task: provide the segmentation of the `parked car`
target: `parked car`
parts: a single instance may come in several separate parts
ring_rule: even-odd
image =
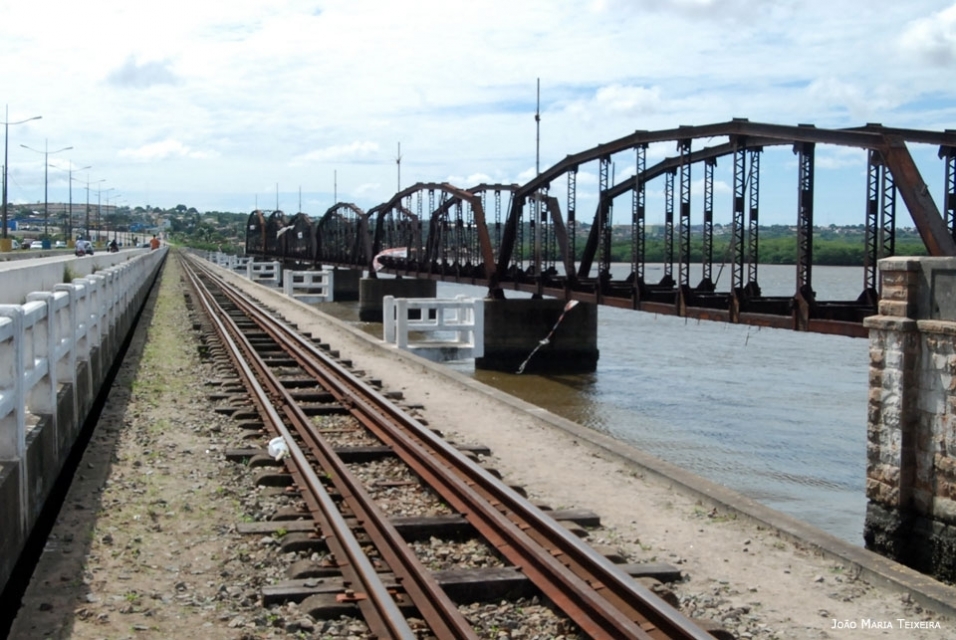
[[[17,250],[21,248],[21,246],[17,239],[12,239],[12,248],[13,250]]]
[[[75,255],[79,256],[92,255],[94,254],[94,249],[92,243],[88,240],[77,240],[75,247]]]
[[[36,250],[43,249],[43,245],[41,240],[36,240],[31,243],[30,248],[32,250]]]
[[[65,241],[59,240],[57,241],[56,241],[53,248],[58,249],[62,249],[67,248],[67,244]]]

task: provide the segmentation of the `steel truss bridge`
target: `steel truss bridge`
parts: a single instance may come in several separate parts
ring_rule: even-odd
[[[289,218],[282,211],[252,211],[247,228],[246,253],[302,266],[326,265],[399,275],[486,286],[490,296],[501,298],[509,290],[686,317],[864,337],[863,317],[875,314],[879,298],[878,259],[895,255],[898,199],[902,201],[930,256],[956,256],[956,133],[890,128],[872,124],[850,129],[822,129],[811,125],[785,126],[735,119],[729,122],[652,131],[640,131],[567,157],[523,185],[482,184],[467,189],[444,183],[419,183],[397,192],[391,199],[365,212],[352,203],[337,203],[316,220],[301,212]],[[866,150],[865,255],[861,293],[856,300],[820,301],[813,290],[815,152],[820,144]],[[761,158],[765,148],[789,145],[797,158],[795,288],[792,296],[762,296],[758,278],[760,250],[759,217]],[[733,163],[732,231],[727,255],[714,256],[714,169],[718,159],[726,157]],[[661,185],[664,196],[664,265],[662,279],[651,283],[646,276],[646,201],[648,185]],[[911,144],[937,145],[945,181],[941,207],[937,206],[909,150]],[[628,227],[613,224],[615,204],[629,211],[630,274],[617,280],[611,274],[612,237]],[[597,164],[597,207],[587,218],[578,210],[578,174],[582,167]],[[702,209],[692,227],[691,170],[703,173]],[[612,159],[624,154],[635,163],[635,174],[614,183]],[[654,143],[673,143],[678,153],[648,166],[647,150]],[[690,281],[692,229],[699,234],[701,281]],[[728,289],[718,291],[714,271],[727,262],[731,275]]]

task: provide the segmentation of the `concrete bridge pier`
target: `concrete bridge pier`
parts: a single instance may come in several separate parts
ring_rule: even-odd
[[[868,502],[864,533],[867,548],[941,580],[956,581],[956,258],[892,258],[880,261],[882,292],[878,315],[865,319],[864,324],[870,331],[870,357],[866,494]]]
[[[399,278],[362,278],[359,282],[359,319],[368,322],[383,322],[383,300],[385,296],[392,296],[396,298],[434,298],[437,294],[437,282],[433,280],[397,277]],[[337,288],[335,294],[335,300],[341,300]],[[340,272],[336,271],[335,277],[337,284]]]
[[[596,371],[599,352],[597,345],[597,304],[581,303],[566,311],[566,301],[555,299],[484,299],[484,357],[476,358],[475,369],[504,371],[514,373],[527,361],[523,371],[527,373],[582,373]]]
[[[343,269],[332,266],[333,276],[333,294],[332,299],[336,301],[351,301],[360,300],[360,284],[364,271],[360,269]]]

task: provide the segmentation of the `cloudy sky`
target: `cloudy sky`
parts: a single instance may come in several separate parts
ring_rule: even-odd
[[[337,199],[368,208],[388,199],[398,187],[397,146],[401,143],[401,186],[420,181],[448,181],[464,188],[483,181],[524,183],[534,174],[536,78],[541,80],[541,168],[567,156],[638,130],[707,124],[742,117],[761,122],[841,127],[880,122],[889,126],[942,130],[956,126],[956,2],[931,0],[473,0],[268,0],[130,2],[118,0],[2,2],[0,85],[11,123],[41,114],[43,119],[9,127],[9,199],[15,203],[44,201],[43,155],[20,146],[49,151],[49,200],[67,201],[68,168],[93,167],[74,173],[73,201],[85,200],[87,178],[103,202],[246,212],[256,207],[320,215]],[[821,146],[816,155],[820,178],[816,204],[818,223],[862,224],[866,158],[862,152]],[[796,161],[789,148],[765,152],[761,206],[764,223],[795,221]],[[913,151],[938,202],[941,198],[943,170],[932,147]],[[729,198],[730,168],[727,160],[718,165],[717,196]],[[579,204],[593,197],[585,192],[598,168],[581,167]],[[662,185],[649,187],[649,218],[663,217],[656,204]],[[633,171],[631,157],[614,158],[617,178]],[[675,152],[669,148],[650,149],[649,161]]]

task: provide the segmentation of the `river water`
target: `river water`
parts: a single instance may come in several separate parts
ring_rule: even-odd
[[[452,368],[552,412],[623,441],[862,547],[865,507],[866,406],[868,387],[868,340],[692,320],[600,306],[598,313],[598,342],[600,356],[596,373],[580,375],[536,376],[474,370],[470,363],[449,364]],[[863,289],[861,268],[814,267],[813,286],[820,300],[854,300]],[[794,266],[761,265],[759,281],[764,295],[791,295],[796,287]],[[484,295],[484,289],[439,282],[439,298],[457,294]],[[338,317],[354,320],[356,303],[332,304]],[[645,276],[652,282],[664,274],[659,265],[649,265]],[[381,338],[380,326],[365,324],[365,329]],[[626,264],[617,268],[628,273]]]

